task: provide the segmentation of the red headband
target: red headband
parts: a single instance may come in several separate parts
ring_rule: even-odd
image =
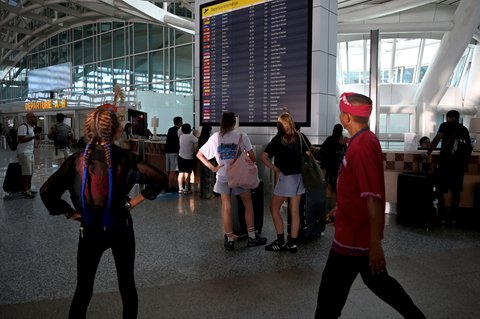
[[[349,92],[345,92],[340,96],[340,100],[339,107],[341,112],[348,113],[356,116],[368,118],[370,116],[372,109],[372,105],[370,104],[366,104],[352,105],[348,100],[348,96],[354,95],[358,93]]]

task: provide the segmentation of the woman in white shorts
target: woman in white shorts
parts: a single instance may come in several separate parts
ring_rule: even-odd
[[[212,171],[216,173],[216,182],[214,186],[214,192],[221,194],[221,210],[225,233],[224,240],[224,246],[226,250],[230,251],[234,249],[234,239],[231,215],[231,196],[239,195],[245,207],[245,218],[248,234],[248,247],[258,246],[266,244],[267,239],[259,236],[255,233],[254,224],[254,216],[252,199],[250,190],[241,188],[231,188],[228,186],[227,169],[231,161],[236,158],[237,152],[237,148],[241,151],[247,151],[251,160],[255,162],[256,160],[251,143],[248,137],[245,133],[241,133],[235,130],[235,126],[236,120],[233,112],[224,112],[222,118],[219,132],[214,133],[200,149],[197,154],[197,158],[207,167]],[[219,166],[214,166],[209,160],[215,157]],[[241,144],[239,145],[241,135],[242,137]]]
[[[278,133],[269,143],[261,155],[261,161],[278,175],[278,180],[275,187],[270,206],[270,210],[277,235],[277,239],[264,248],[268,251],[289,251],[293,253],[297,252],[297,238],[300,225],[299,206],[302,194],[306,193],[301,173],[301,156],[300,143],[303,143],[299,135],[301,133],[296,131],[292,117],[289,113],[284,113],[279,116],[277,122]],[[282,204],[289,198],[289,213],[291,217],[291,232],[289,240],[285,243],[284,226],[280,211]],[[308,151],[311,145],[306,136],[303,136],[308,145],[302,145],[302,149]],[[274,157],[274,163],[271,161]]]

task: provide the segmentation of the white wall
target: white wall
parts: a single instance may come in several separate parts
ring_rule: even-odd
[[[188,123],[194,126],[193,113],[193,96],[189,95],[184,95],[166,94],[148,91],[137,91],[136,99],[137,109],[144,112],[147,112],[148,120],[148,127],[153,133],[153,129],[151,126],[151,119],[155,116],[159,118],[159,126],[157,129],[157,134],[166,134],[169,128],[173,126],[173,118],[177,116],[183,117],[183,123]]]

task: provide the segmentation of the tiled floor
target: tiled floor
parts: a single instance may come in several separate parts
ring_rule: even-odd
[[[223,231],[219,213],[219,199],[203,200],[195,193],[191,195],[163,194],[156,200],[145,202],[133,212],[136,234],[136,279],[139,295],[139,318],[313,318],[319,281],[333,237],[333,227],[328,225],[325,236],[300,247],[298,254],[265,252],[263,248],[247,248],[245,241],[237,243],[235,251],[227,253],[223,248]],[[38,197],[32,200],[24,199],[0,200],[0,319],[37,318],[66,318],[76,279],[76,252],[78,225],[61,217],[50,217]],[[468,228],[439,227],[429,230],[399,226],[394,221],[395,215],[387,215],[384,245],[390,274],[397,278],[428,318],[480,318],[480,232]],[[88,318],[121,318],[121,304],[112,256],[109,250],[103,257],[97,275],[94,294],[88,313]],[[341,318],[400,318],[398,314],[372,294],[359,279],[354,283]],[[37,190],[56,167],[50,149],[39,149],[37,156],[37,163],[33,183]],[[15,158],[13,152],[0,149],[0,183],[3,179],[8,163]],[[274,238],[273,226],[266,208],[263,234],[270,240]],[[6,195],[0,189],[0,199]],[[268,208],[268,193],[265,204]]]

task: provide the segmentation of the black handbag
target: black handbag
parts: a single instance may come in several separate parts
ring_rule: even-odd
[[[300,142],[301,164],[301,169],[303,182],[306,189],[320,189],[324,186],[323,181],[321,170],[319,164],[314,157],[311,151],[307,157],[303,151],[302,144],[308,145],[303,137],[304,136],[300,133],[297,134],[300,136]]]

